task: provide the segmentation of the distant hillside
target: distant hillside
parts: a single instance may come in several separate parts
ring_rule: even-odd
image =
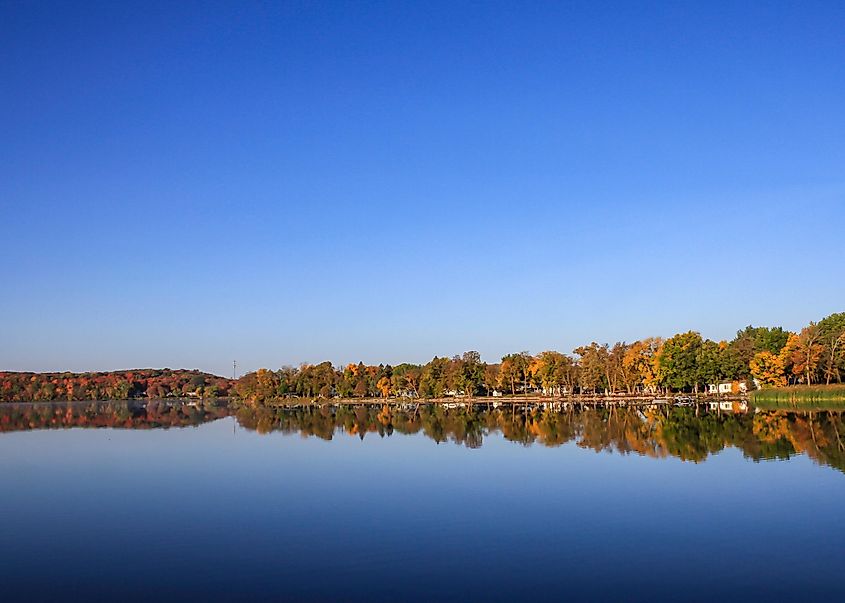
[[[0,402],[19,402],[65,400],[115,400],[135,398],[160,398],[193,396],[210,397],[227,395],[234,382],[230,379],[196,370],[170,369],[132,369],[123,371],[76,373],[65,372],[59,373],[0,372]]]

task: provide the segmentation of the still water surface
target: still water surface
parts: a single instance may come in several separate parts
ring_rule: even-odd
[[[667,601],[844,600],[841,572],[845,558],[843,414],[768,412],[732,415],[687,409],[656,411],[517,412],[376,409],[246,410],[234,415],[225,409],[86,404],[6,406],[0,409],[0,516],[3,520],[0,560],[3,600],[120,599],[392,601],[587,600]]]

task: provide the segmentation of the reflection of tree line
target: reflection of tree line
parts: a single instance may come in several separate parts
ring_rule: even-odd
[[[102,428],[150,429],[154,428],[194,426],[230,415],[228,409],[214,400],[206,400],[193,405],[154,401],[147,403],[133,401],[97,402],[82,403],[6,404],[0,405],[0,432],[40,429],[62,429],[76,427]]]
[[[749,414],[723,414],[687,408],[664,408],[653,410],[609,409],[558,411],[539,409],[449,409],[434,405],[421,405],[415,409],[392,407],[307,406],[290,408],[253,406],[239,408],[235,415],[242,426],[264,434],[275,431],[313,436],[328,440],[341,433],[363,438],[368,434],[390,437],[393,433],[412,434],[420,433],[438,442],[452,442],[474,448],[481,446],[486,435],[499,432],[508,440],[526,445],[536,443],[552,447],[574,441],[577,446],[597,451],[611,451],[624,454],[632,453],[657,458],[671,457],[699,462],[727,447],[737,447],[750,459],[788,458],[796,453],[805,453],[819,463],[845,470],[845,423],[842,412],[809,412],[765,411]]]
[[[669,407],[647,410],[617,408],[581,410],[459,408],[449,409],[439,405],[399,406],[306,406],[289,408],[257,406],[229,408],[210,401],[191,405],[156,402],[144,403],[125,401],[105,403],[32,404],[0,405],[0,432],[78,427],[144,429],[164,427],[194,426],[233,414],[242,426],[262,434],[276,431],[330,439],[339,433],[362,438],[368,435],[421,434],[438,442],[452,442],[472,448],[480,447],[488,434],[499,433],[507,440],[527,445],[535,443],[552,447],[572,442],[581,448],[661,458],[670,457],[699,462],[727,447],[737,447],[750,459],[787,458],[798,453],[805,453],[817,462],[845,471],[845,423],[842,412],[793,412],[781,410],[742,414],[705,412],[701,409]]]

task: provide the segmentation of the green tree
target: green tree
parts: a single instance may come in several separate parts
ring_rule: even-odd
[[[697,394],[699,385],[697,364],[703,343],[701,336],[696,332],[690,331],[686,333],[676,335],[666,340],[661,348],[658,358],[662,383],[672,389],[681,390],[692,388]]]
[[[608,376],[609,354],[608,346],[592,342],[590,345],[577,348],[572,352],[579,356],[579,386],[582,391],[596,392],[600,389],[607,389],[609,386]]]
[[[448,373],[449,359],[445,358],[435,357],[423,367],[419,387],[421,395],[427,397],[442,397],[448,388]]]
[[[824,370],[825,383],[829,384],[834,379],[841,384],[842,375],[845,370],[845,312],[833,314],[821,320],[818,324],[819,340],[824,349],[822,361]]]
[[[463,391],[467,396],[471,397],[475,396],[484,383],[485,371],[485,366],[481,359],[480,354],[476,351],[467,351],[459,360],[459,368],[457,380],[457,388]]]
[[[697,352],[696,357],[696,374],[695,372],[696,383],[709,384],[717,384],[723,377],[721,369],[721,352],[719,344],[709,339],[703,342]]]
[[[781,353],[789,337],[789,332],[780,327],[754,327],[750,325],[744,329],[737,332],[736,336],[729,344],[722,362],[723,376],[732,379],[747,379],[750,375],[750,362],[756,353],[766,351],[776,355]]]

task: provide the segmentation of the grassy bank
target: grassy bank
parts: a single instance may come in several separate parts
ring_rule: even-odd
[[[756,405],[764,407],[806,407],[810,406],[821,407],[845,407],[845,384],[834,384],[830,385],[798,386],[764,389],[752,392],[751,396],[752,402]]]

